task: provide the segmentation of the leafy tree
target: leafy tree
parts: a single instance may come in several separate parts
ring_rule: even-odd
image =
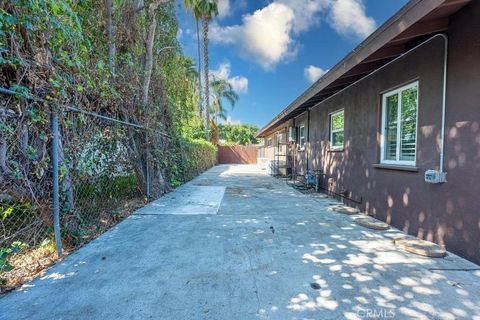
[[[228,144],[237,144],[246,145],[259,143],[255,137],[256,132],[258,131],[258,127],[254,125],[242,124],[218,124],[220,139],[225,141]]]
[[[50,100],[52,105],[75,105],[80,108],[143,125],[147,128],[148,134],[131,134],[125,144],[139,146],[128,155],[136,159],[138,180],[144,185],[143,163],[148,162],[154,174],[149,175],[158,179],[156,188],[159,194],[168,189],[167,179],[162,179],[163,173],[168,177],[174,161],[184,161],[169,156],[178,152],[180,139],[199,138],[202,131],[202,120],[198,115],[199,92],[198,88],[198,77],[193,62],[182,54],[177,38],[178,29],[174,1],[160,0],[83,0],[8,0],[0,2],[0,80],[5,87],[18,92],[18,96],[31,95]],[[7,115],[12,114],[13,119],[0,125],[0,149],[8,145],[9,135],[18,134],[23,136],[11,139],[15,141],[29,141],[25,146],[18,146],[23,155],[30,151],[37,164],[31,168],[15,168],[15,172],[23,173],[24,188],[19,187],[18,191],[22,198],[29,194],[29,187],[38,180],[38,168],[48,168],[48,154],[42,151],[48,147],[49,117],[49,106],[22,100],[9,99],[1,107]],[[12,174],[13,162],[11,154],[0,158],[0,174]],[[42,180],[34,199],[49,198],[43,192],[48,192],[48,184]],[[157,131],[167,132],[172,138],[167,142],[158,142]],[[212,8],[211,15],[202,13],[201,17],[208,21],[216,10]],[[30,115],[19,119],[16,114]]]

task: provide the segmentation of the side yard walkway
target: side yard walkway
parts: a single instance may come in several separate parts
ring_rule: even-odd
[[[50,269],[40,277],[0,300],[0,319],[266,319],[424,319],[480,319],[480,267],[449,253],[445,258],[431,259],[410,254],[395,247],[392,239],[403,234],[398,230],[374,231],[354,224],[355,217],[333,212],[329,207],[337,201],[319,196],[303,195],[252,166],[216,166],[176,191],[140,210],[112,229]]]

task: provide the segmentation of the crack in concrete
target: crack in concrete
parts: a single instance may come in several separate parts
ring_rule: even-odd
[[[247,256],[249,264],[250,270],[251,270],[253,274],[253,278],[254,286],[255,290],[254,290],[257,302],[257,312],[255,313],[259,314],[260,308],[260,301],[258,291],[259,291],[258,288],[256,274],[253,267],[252,260],[250,253],[249,254],[250,249],[249,247],[245,245],[243,250]],[[247,250],[244,249],[246,248]]]

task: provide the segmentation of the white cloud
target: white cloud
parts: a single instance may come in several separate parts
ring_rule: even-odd
[[[313,26],[320,24],[320,18],[319,13],[327,8],[331,0],[277,0],[278,3],[284,4],[293,10],[294,14],[293,25],[293,30],[296,34],[309,30]]]
[[[335,0],[332,4],[329,23],[338,33],[344,36],[355,36],[362,39],[368,36],[375,30],[376,26],[375,20],[373,18],[366,16],[365,7],[362,0]]]
[[[236,12],[240,10],[244,10],[247,6],[247,0],[233,0],[235,1],[227,0],[218,0],[218,9],[219,13],[218,18],[221,19],[231,16]]]
[[[324,69],[311,65],[304,69],[304,73],[305,77],[309,80],[310,83],[314,83],[315,82],[321,77],[328,72],[328,68],[327,70],[324,70]]]
[[[240,56],[256,63],[266,70],[271,70],[279,63],[287,61],[296,56],[299,46],[294,38],[300,34],[319,24],[323,18],[329,23],[336,32],[343,36],[365,37],[375,29],[376,25],[374,20],[370,17],[366,16],[365,7],[362,0],[276,0],[250,14],[243,15],[242,24],[227,26],[221,26],[216,22],[212,22],[210,37],[213,43],[229,44],[235,46]],[[227,1],[229,8],[231,3]]]
[[[232,86],[235,92],[239,94],[246,94],[248,91],[248,80],[246,77],[240,76],[236,76],[234,77],[229,79],[228,81]]]
[[[217,67],[217,69],[211,70],[210,69],[210,73],[211,77],[220,79],[224,79],[224,80],[228,79],[231,73],[231,66],[229,62],[224,62]]]
[[[231,73],[231,64],[228,62],[224,62],[218,66],[218,68],[214,70],[210,70],[211,76],[216,78],[225,80],[232,85],[233,90],[238,94],[244,94],[248,93],[248,78],[241,76],[236,76],[230,77]]]
[[[288,57],[294,51],[292,39],[290,35],[293,27],[294,12],[286,5],[274,2],[263,8],[243,17],[243,23],[240,25],[221,27],[217,24],[212,24],[211,38],[213,42],[231,44],[235,44],[243,57],[247,59],[252,60],[259,64],[265,69],[271,69],[277,64]]]
[[[224,122],[224,120],[221,120],[222,123],[233,124],[242,124],[242,122],[238,120],[234,120],[231,116],[227,116],[227,118]]]
[[[219,0],[218,3],[218,10],[219,12],[218,17],[221,19],[230,16],[232,12],[231,11],[230,1],[228,0]]]

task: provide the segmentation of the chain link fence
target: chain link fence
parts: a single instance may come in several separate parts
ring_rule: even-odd
[[[142,126],[69,107],[59,108],[52,112],[51,107],[35,101],[19,108],[18,112],[0,107],[0,294],[32,277],[56,260],[63,250],[68,252],[86,243],[129,215],[147,202],[148,182],[148,168],[144,152],[145,132]],[[169,137],[163,134],[158,136],[165,141]]]
[[[50,264],[54,254],[51,246],[52,222],[52,187],[50,153],[50,132],[48,128],[49,122],[45,121],[44,114],[37,101],[30,101],[16,102],[14,94],[0,101],[0,293],[16,283],[18,279],[28,279],[28,275],[33,275],[40,269]],[[10,105],[15,105],[15,108],[6,108]]]
[[[129,144],[134,137],[144,134],[143,129],[138,126],[119,122],[117,120],[84,113],[70,109],[64,109],[59,115],[59,129],[60,135],[58,150],[59,159],[60,207],[60,228],[62,232],[62,238],[67,246],[78,246],[90,240],[130,214],[135,209],[143,205],[146,201],[145,186],[141,185],[136,170],[144,170],[138,155],[129,150]]]
[[[50,206],[50,195],[42,190],[51,188],[51,181],[46,173],[49,169],[44,167],[41,159],[45,158],[46,147],[36,137],[29,137],[29,131],[26,125],[22,125],[16,118],[1,122],[2,129],[0,135],[0,165],[2,174],[0,178],[1,189],[0,196],[0,248],[21,243],[25,246],[35,246],[42,242],[46,236],[52,221],[47,212]],[[30,145],[28,141],[37,141],[36,146]],[[37,206],[32,203],[37,203],[43,210],[37,210]]]

